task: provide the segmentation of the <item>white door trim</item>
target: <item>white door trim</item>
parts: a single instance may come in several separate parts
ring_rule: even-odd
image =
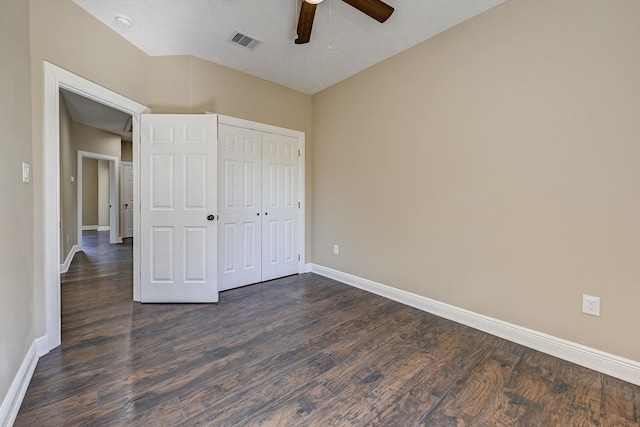
[[[77,247],[82,251],[82,232],[83,228],[82,224],[83,208],[83,186],[83,159],[86,158],[98,160],[105,160],[109,162],[109,177],[110,185],[109,200],[110,206],[109,213],[110,243],[122,243],[119,233],[119,217],[118,213],[119,199],[118,193],[119,189],[118,180],[119,182],[119,162],[117,157],[116,157],[78,150],[77,155]]]
[[[299,188],[300,214],[299,219],[300,228],[299,243],[300,259],[298,265],[298,274],[305,273],[306,245],[306,224],[305,220],[306,216],[306,201],[305,196],[306,192],[305,177],[305,134],[304,132],[251,121],[223,115],[218,115],[218,123],[221,124],[256,130],[258,131],[271,133],[293,137],[298,139],[300,153],[299,162]]]
[[[138,163],[140,141],[139,126],[140,114],[151,111],[147,107],[50,63],[44,61],[44,99],[43,122],[44,154],[44,239],[42,239],[44,263],[43,267],[45,292],[45,335],[38,349],[39,357],[61,344],[60,315],[60,278],[59,273],[60,251],[59,232],[60,214],[59,125],[59,90],[64,89],[132,115],[133,121],[133,155],[134,163]],[[134,300],[139,299],[139,272],[137,267],[139,256],[139,247],[136,246],[137,237],[134,233]],[[139,211],[134,209],[134,225],[139,221]],[[139,200],[138,188],[134,185],[134,200]],[[139,169],[134,167],[134,174]],[[137,183],[139,178],[133,177]]]

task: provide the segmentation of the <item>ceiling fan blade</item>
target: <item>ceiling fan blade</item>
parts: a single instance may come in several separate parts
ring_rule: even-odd
[[[393,7],[385,3],[380,0],[342,0],[345,2],[376,20],[382,23],[386,21],[391,15],[394,11]]]
[[[309,42],[310,40],[313,22],[317,5],[309,3],[303,0],[301,6],[297,29],[297,33],[298,37],[295,41],[295,44],[304,44]]]

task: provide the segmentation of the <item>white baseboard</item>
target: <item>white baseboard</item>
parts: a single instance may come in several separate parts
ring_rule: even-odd
[[[59,273],[62,274],[67,272],[76,253],[80,251],[80,246],[78,245],[74,245],[69,252],[63,264],[60,265],[59,269]]]
[[[81,226],[83,231],[99,231],[97,232],[106,231],[110,231],[110,226],[89,225],[88,225]]]
[[[39,358],[36,349],[38,339],[31,344],[19,369],[15,376],[13,381],[0,407],[0,427],[8,427],[12,426],[16,418],[25,395],[29,384],[36,367]]]
[[[418,309],[468,326],[565,360],[623,380],[640,386],[640,362],[635,361],[618,356],[533,330],[486,316],[395,288],[315,264],[308,264],[310,272],[315,273],[390,299]]]
[[[46,335],[44,336],[36,339],[35,341],[36,349],[36,353],[38,357],[41,357],[45,355],[49,352],[52,347],[48,341],[48,339]]]

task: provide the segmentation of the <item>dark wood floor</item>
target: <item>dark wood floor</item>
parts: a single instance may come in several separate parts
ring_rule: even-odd
[[[639,426],[640,388],[615,379],[313,274],[299,275],[221,293],[218,305],[132,303],[131,244],[109,245],[107,233],[88,234],[85,253],[78,253],[68,273],[62,276],[62,346],[40,359],[16,421],[15,426],[116,426],[120,425],[179,426],[211,425],[216,426],[417,426]]]

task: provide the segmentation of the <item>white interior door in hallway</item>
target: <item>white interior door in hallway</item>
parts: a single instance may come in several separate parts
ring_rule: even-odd
[[[217,277],[217,228],[215,222],[217,203],[217,115],[150,115],[144,114],[141,119],[140,172],[141,204],[140,216],[141,282],[141,302],[218,302]]]
[[[133,237],[133,215],[134,201],[133,197],[134,181],[133,162],[122,162],[122,177],[121,181],[122,185],[121,203],[122,203],[123,238],[129,238]]]
[[[219,163],[219,230],[218,249],[219,253],[218,280],[219,291],[298,273],[300,268],[301,201],[300,196],[300,158],[299,141],[296,137],[225,124],[220,124],[218,149]]]

